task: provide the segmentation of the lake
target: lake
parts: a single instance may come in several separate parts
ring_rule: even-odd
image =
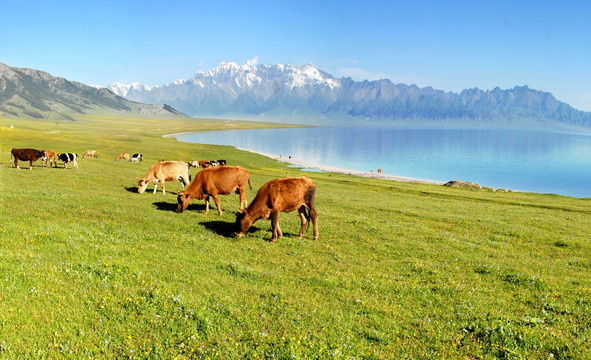
[[[248,150],[287,157],[316,164],[332,166],[361,171],[376,171],[381,168],[384,174],[439,181],[460,180],[473,182],[484,186],[522,191],[557,194],[578,197],[591,197],[591,134],[526,130],[467,128],[438,128],[388,127],[384,128],[360,127],[332,127],[328,128],[267,129],[212,131],[174,135],[178,140],[195,143],[229,145]]]

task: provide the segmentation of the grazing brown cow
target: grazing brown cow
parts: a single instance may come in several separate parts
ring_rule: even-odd
[[[129,160],[129,156],[130,157],[129,153],[121,153],[117,155],[116,160],[124,159],[125,160]]]
[[[139,179],[138,184],[138,193],[142,193],[146,190],[147,186],[150,182],[154,184],[154,194],[156,193],[158,181],[162,183],[162,190],[164,196],[165,194],[165,181],[173,181],[178,179],[181,183],[184,191],[185,186],[189,183],[190,179],[188,171],[188,165],[186,162],[176,161],[159,161],[151,166],[143,179]]]
[[[38,159],[42,159],[42,162],[45,157],[45,153],[46,152],[28,148],[21,148],[23,149],[15,148],[11,149],[11,163],[14,156],[14,163],[16,168],[21,169],[18,165],[18,160],[25,161],[30,161],[30,170],[32,170],[32,163]]]
[[[83,158],[86,158],[91,156],[95,158],[99,157],[98,156],[96,150],[88,150],[83,154]]]
[[[280,212],[289,212],[298,210],[301,221],[301,226],[298,238],[302,238],[310,220],[313,224],[314,240],[317,240],[318,236],[317,215],[315,207],[315,195],[316,187],[313,181],[307,176],[303,176],[298,178],[279,179],[270,181],[263,185],[258,191],[256,196],[249,206],[243,211],[239,211],[236,216],[236,223],[239,231],[234,234],[237,236],[241,236],[250,228],[253,223],[259,219],[267,219],[271,218],[272,232],[272,236],[271,241],[274,242],[283,235],[278,222]],[[307,208],[309,215],[305,214]]]
[[[50,150],[46,150],[44,151],[45,155],[45,167],[47,167],[49,161],[50,168],[53,162],[53,164],[56,168],[57,167],[56,156],[55,152]]]
[[[205,199],[206,206],[205,213],[207,214],[209,210],[209,196],[213,197],[219,215],[223,215],[220,207],[218,195],[226,195],[235,192],[240,194],[240,209],[247,206],[247,201],[245,192],[247,182],[251,189],[248,170],[240,166],[231,167],[230,165],[224,167],[215,167],[204,169],[197,173],[194,180],[190,184],[186,191],[178,195],[178,212],[183,212],[188,206],[191,200],[195,198],[199,200]]]

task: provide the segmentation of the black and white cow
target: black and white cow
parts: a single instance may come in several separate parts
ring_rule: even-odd
[[[63,162],[64,164],[64,168],[67,168],[67,163],[72,162],[75,168],[79,168],[78,167],[76,160],[78,158],[78,154],[74,153],[60,153],[56,155],[58,160]]]
[[[143,157],[141,153],[135,153],[137,154],[133,154],[130,160],[132,162],[141,162],[143,161]]]
[[[218,166],[225,166],[226,164],[226,160],[217,160],[216,162]]]

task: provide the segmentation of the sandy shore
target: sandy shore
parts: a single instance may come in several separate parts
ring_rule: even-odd
[[[344,174],[368,178],[373,178],[387,180],[391,180],[426,184],[443,185],[445,182],[430,180],[405,177],[391,175],[375,172],[367,172],[348,169],[324,165],[320,165],[312,163],[270,154],[263,153],[241,148],[237,149],[250,152],[268,157],[281,162],[288,163],[301,168]]]

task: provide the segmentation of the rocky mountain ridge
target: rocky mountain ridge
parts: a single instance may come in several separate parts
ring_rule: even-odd
[[[118,90],[122,87],[108,86],[113,92],[134,101],[149,103],[166,103],[192,116],[231,116],[291,118],[328,118],[377,119],[388,121],[468,122],[482,124],[542,124],[546,125],[591,127],[591,113],[577,110],[565,103],[558,101],[551,93],[531,89],[527,86],[517,86],[512,89],[503,90],[498,87],[492,90],[466,89],[459,93],[447,92],[429,87],[421,88],[415,85],[395,84],[387,79],[357,82],[350,78],[337,78],[308,64],[296,66],[276,64],[271,66],[250,62],[240,65],[230,62],[225,62],[211,70],[198,73],[190,79],[176,81],[162,86],[148,87],[137,84],[125,92]]]

